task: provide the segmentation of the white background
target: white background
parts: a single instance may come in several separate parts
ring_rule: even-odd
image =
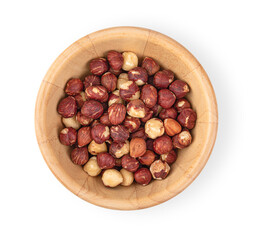
[[[162,1],[134,1],[107,1],[98,0],[92,1],[31,1],[0,1],[0,92],[1,122],[0,219],[0,239],[142,239],[258,239],[259,189],[259,146],[258,130],[259,112],[258,106],[259,26],[258,1]],[[205,168],[196,180],[181,194],[161,205],[144,210],[132,211],[116,211],[97,207],[76,197],[58,182],[45,163],[37,145],[34,128],[34,110],[37,93],[42,79],[55,58],[67,47],[81,37],[97,30],[115,26],[137,26],[150,28],[170,36],[182,44],[195,55],[207,72],[215,89],[219,110],[219,129],[215,148]]]

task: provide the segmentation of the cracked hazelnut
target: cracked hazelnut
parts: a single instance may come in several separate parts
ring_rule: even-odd
[[[88,146],[88,150],[90,154],[95,155],[99,154],[97,153],[107,152],[107,147],[105,142],[100,144],[97,144],[93,139]]]
[[[132,69],[128,72],[128,76],[129,80],[134,82],[139,86],[141,86],[145,84],[148,80],[148,76],[147,72],[144,68],[140,67],[136,67]]]
[[[157,92],[156,88],[149,84],[145,85],[144,85],[141,92],[141,96],[140,98],[148,108],[152,108],[156,105],[157,101]]]
[[[78,134],[78,147],[82,147],[87,145],[88,144],[92,141],[91,132],[91,128],[89,127],[81,127],[83,128],[79,129]]]
[[[164,120],[164,127],[167,134],[167,135],[172,136],[173,136],[181,132],[182,128],[180,124],[175,120],[170,118],[168,118]]]
[[[128,129],[129,133],[132,133],[138,130],[140,126],[141,122],[140,122],[139,118],[132,117],[130,116],[126,116],[125,121],[124,119],[123,125]]]
[[[96,119],[100,117],[103,113],[104,110],[102,104],[100,102],[93,100],[89,100],[84,103],[81,109],[81,112],[83,115],[92,119]]]
[[[130,115],[132,117],[141,118],[145,117],[146,113],[145,105],[142,100],[138,99],[130,101],[127,105],[127,111],[128,115]]]
[[[145,168],[141,168],[137,170],[134,174],[134,178],[137,183],[142,185],[144,186],[149,184],[152,178],[152,176],[149,170],[150,169]]]
[[[163,135],[165,136],[158,137],[158,138],[154,140],[153,144],[153,148],[156,153],[160,155],[162,154],[169,153],[173,148],[173,144],[171,138],[169,136]]]
[[[158,116],[162,110],[162,107],[160,105],[156,104],[151,110],[153,111],[153,114],[154,116]]]
[[[88,75],[87,77],[86,75],[84,82],[83,82],[85,89],[90,86],[96,86],[101,84],[100,77],[93,75]]]
[[[104,185],[108,187],[115,187],[122,183],[123,182],[123,178],[121,173],[118,170],[114,169],[108,169],[106,170],[105,170],[102,176],[102,180]]]
[[[123,182],[120,184],[123,186],[129,186],[133,183],[134,179],[134,174],[132,172],[128,171],[125,169],[121,169],[120,172],[123,178]]]
[[[124,155],[125,155],[129,153],[129,141],[125,141],[124,143],[120,142],[119,143],[113,142],[112,142],[109,149],[109,153],[114,157],[116,158],[120,158]]]
[[[177,120],[182,126],[187,128],[190,129],[194,128],[194,127],[196,123],[197,115],[195,111],[194,111],[190,108],[186,108],[184,109],[183,109],[180,113],[177,118]]]
[[[126,127],[125,127],[122,125],[115,125],[117,126],[112,126],[110,130],[111,134],[111,138],[112,138],[114,142],[125,142],[129,137],[129,132]]]
[[[68,95],[72,95],[73,96],[79,94],[82,90],[83,92],[84,85],[83,87],[83,83],[80,79],[76,78],[72,78],[74,79],[69,80],[66,85],[65,89],[65,93]]]
[[[108,109],[109,119],[112,124],[115,125],[121,124],[124,120],[126,115],[126,108],[123,104],[119,103],[113,103]]]
[[[77,133],[75,129],[71,127],[67,127],[69,128],[65,128],[60,131],[59,137],[61,144],[68,146],[71,146],[76,143],[77,137]]]
[[[131,172],[135,172],[139,167],[139,162],[136,158],[132,157],[128,154],[126,156],[125,154],[122,158],[122,167],[127,170]]]
[[[184,98],[179,98],[181,99],[177,99],[174,105],[175,108],[178,112],[179,114],[183,109],[190,108],[191,108],[190,102],[186,99]]]
[[[119,94],[119,90],[116,90],[112,92],[109,97],[108,102],[108,106],[110,106],[114,103],[121,103],[123,104],[124,102],[120,96]]]
[[[123,62],[122,69],[125,71],[129,71],[135,67],[139,66],[138,65],[138,58],[136,54],[132,52],[123,52],[122,54],[123,58]]]
[[[112,127],[111,121],[110,123],[108,112],[105,112],[100,118],[100,123],[101,123],[105,125],[110,127],[111,125]]]
[[[169,70],[163,70],[158,72],[157,72],[154,77],[153,82],[154,86],[159,89],[163,89],[168,87],[170,83],[172,83],[174,79],[174,73]]]
[[[91,128],[91,134],[92,138],[95,142],[99,144],[103,143],[110,138],[110,132],[109,127],[104,125],[105,124],[98,123],[100,124],[97,124]]]
[[[145,132],[148,137],[152,139],[156,139],[158,137],[162,136],[164,133],[164,127],[163,123],[160,119],[156,118],[151,118],[153,119],[148,120],[145,125]]]
[[[142,128],[139,128],[136,132],[132,133],[131,134],[131,138],[143,138],[145,141],[147,138],[144,128],[140,127]]]
[[[126,81],[120,85],[120,88],[119,93],[121,98],[126,101],[130,101],[132,100],[139,99],[140,95],[140,91],[138,86],[132,81]]]
[[[153,116],[153,111],[150,109],[146,107],[145,108],[145,114],[144,118],[141,118],[141,121],[144,123],[151,119]]]
[[[82,109],[80,108],[82,107],[84,103],[87,99],[86,95],[84,91],[81,91],[79,94],[75,95],[75,99],[77,104],[78,109]]]
[[[147,150],[144,155],[138,158],[138,160],[139,160],[141,164],[146,165],[148,166],[152,164],[152,163],[155,159],[155,153],[149,150]]]
[[[70,118],[74,116],[75,115],[77,111],[77,107],[76,102],[74,97],[70,96],[69,96],[65,98],[64,98],[59,102],[57,111],[58,111],[59,114],[63,116],[62,117],[66,118]]]
[[[85,89],[85,92],[88,98],[91,99],[96,100],[102,102],[106,102],[108,99],[108,94],[107,89],[103,86],[89,86],[89,87]]]
[[[186,130],[184,130],[180,133],[176,135],[172,138],[173,146],[175,148],[182,149],[190,145],[192,141],[192,137],[189,131],[185,129]]]
[[[117,83],[117,89],[119,90],[121,87],[121,85],[128,81],[129,81],[128,76],[128,74],[126,73],[121,73],[118,78]]]
[[[169,86],[169,90],[171,90],[176,96],[176,98],[183,98],[189,91],[189,87],[187,83],[181,80],[176,80]]]
[[[78,112],[76,116],[76,119],[80,124],[85,126],[90,124],[90,123],[94,120],[90,118],[86,116],[85,116],[80,112]]]
[[[163,120],[167,118],[169,118],[176,119],[177,115],[177,112],[175,108],[169,108],[165,109],[162,109],[162,110],[159,115],[159,118]]]
[[[158,93],[158,104],[163,108],[168,109],[166,108],[171,108],[175,102],[176,99],[176,95],[175,97],[174,93],[167,89],[161,89]]]
[[[122,67],[124,60],[122,54],[116,51],[112,50],[108,52],[107,57],[109,64],[110,65],[112,69],[116,70],[120,70]]]
[[[142,138],[133,138],[130,142],[130,156],[136,158],[141,156],[145,154],[146,150],[146,143],[144,139]]]
[[[173,150],[172,150],[168,153],[160,155],[161,159],[169,164],[171,164],[175,162],[177,158],[177,155],[175,151]]]
[[[161,180],[166,178],[170,170],[170,166],[167,163],[160,160],[157,160],[153,162],[150,167],[150,171],[154,179],[156,179]]]
[[[101,172],[101,168],[98,166],[97,159],[94,155],[93,157],[91,157],[85,165],[84,164],[83,170],[89,175],[93,177],[94,177],[100,174]]]
[[[87,163],[88,159],[88,151],[86,147],[81,147],[83,148],[74,148],[71,153],[71,159],[74,164],[81,165],[85,165],[83,164]]]
[[[106,73],[102,75],[101,80],[101,84],[109,91],[107,92],[111,92],[115,90],[117,85],[117,78],[114,74],[110,72],[106,72]]]
[[[146,69],[147,72],[149,76],[153,75],[157,72],[159,71],[160,67],[157,62],[153,59],[149,57],[145,57],[142,63],[142,68]]]
[[[109,169],[114,167],[115,165],[115,160],[113,156],[106,152],[102,153],[97,154],[97,160],[98,166],[102,169]]]
[[[80,128],[81,124],[76,120],[76,116],[74,116],[70,118],[62,118],[62,120],[63,124],[67,127],[71,127],[77,130]]]
[[[99,76],[103,74],[108,71],[108,64],[106,59],[104,58],[97,58],[90,61],[90,70],[92,74]]]

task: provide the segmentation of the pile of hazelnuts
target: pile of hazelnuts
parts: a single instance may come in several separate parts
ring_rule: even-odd
[[[91,176],[96,176],[101,174],[104,185],[110,187],[115,187],[119,185],[128,186],[132,184],[134,180],[139,184],[146,185],[150,183],[152,179],[165,179],[170,171],[170,166],[177,160],[177,149],[182,149],[190,145],[192,141],[190,130],[194,128],[197,117],[196,112],[191,109],[190,103],[185,97],[189,90],[188,84],[181,80],[176,80],[173,72],[169,70],[161,70],[159,64],[153,59],[145,56],[140,67],[137,55],[132,52],[125,52],[109,51],[106,58],[98,58],[91,60],[89,66],[91,74],[86,76],[83,81],[78,78],[69,79],[65,88],[66,97],[61,100],[58,105],[58,112],[62,117],[62,121],[65,126],[61,131],[59,137],[61,143],[67,146],[72,146],[71,159],[74,164],[83,165],[83,170]]]

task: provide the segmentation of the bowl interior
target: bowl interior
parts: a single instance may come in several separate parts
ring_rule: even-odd
[[[59,56],[50,68],[43,81],[37,99],[35,117],[36,132],[39,145],[45,160],[51,170],[64,185],[75,194],[83,199],[100,206],[116,209],[138,209],[152,206],[168,200],[179,193],[191,183],[203,168],[207,161],[215,141],[217,129],[217,106],[213,89],[205,72],[197,60],[183,47],[178,43],[170,38],[159,33],[147,29],[124,27],[120,27],[99,31],[86,36],[74,43]],[[88,63],[92,59],[98,57],[105,56],[109,50],[126,51],[132,51],[136,53],[141,61],[144,56],[149,56],[157,60],[163,68],[172,70],[178,79],[184,80],[189,84],[191,91],[188,97],[198,117],[196,127],[192,130],[193,142],[189,147],[180,151],[177,161],[172,165],[172,169],[168,177],[162,181],[154,181],[146,187],[134,184],[129,187],[120,186],[113,189],[104,187],[99,176],[95,178],[89,176],[83,171],[81,166],[74,165],[70,159],[70,148],[60,144],[58,137],[59,132],[63,127],[60,116],[57,112],[57,104],[64,95],[64,87],[68,79],[75,77],[83,78],[89,71]]]

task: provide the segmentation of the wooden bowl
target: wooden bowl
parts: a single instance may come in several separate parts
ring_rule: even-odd
[[[37,98],[35,114],[35,126],[38,143],[43,156],[50,169],[60,182],[73,193],[83,199],[96,205],[113,209],[130,210],[146,208],[159,204],[175,196],[186,188],[200,173],[207,161],[213,148],[217,132],[218,118],[216,98],[212,86],[206,73],[195,57],[176,41],[160,33],[147,29],[132,27],[116,27],[99,31],[88,35],[75,42],[60,55],[51,66],[42,82]],[[100,177],[93,178],[83,171],[82,167],[72,163],[70,159],[70,147],[63,146],[59,141],[58,136],[59,132],[63,127],[60,116],[57,112],[57,106],[60,99],[64,97],[64,87],[68,79],[75,77],[82,77],[89,71],[88,62],[94,58],[105,56],[109,50],[126,51],[134,51],[142,61],[143,56],[149,56],[157,60],[164,69],[170,69],[175,73],[177,78],[187,81],[191,89],[188,97],[198,117],[196,126],[193,130],[193,143],[187,148],[180,151],[177,161],[173,164],[169,176],[163,181],[156,180],[147,186],[142,186],[135,183],[129,187],[119,186],[115,188],[108,188],[103,185]]]

